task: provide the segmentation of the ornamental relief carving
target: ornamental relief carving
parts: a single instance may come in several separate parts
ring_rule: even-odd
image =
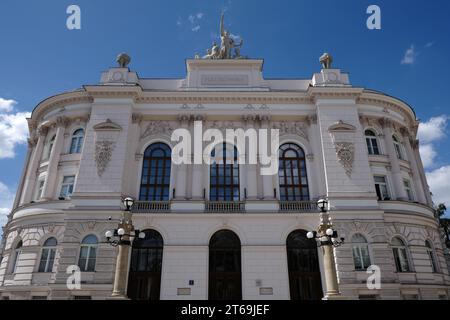
[[[155,135],[163,134],[167,135],[171,135],[171,132],[174,130],[175,126],[170,123],[166,121],[149,121],[146,126],[144,131],[141,135],[140,138],[141,140],[150,136]]]
[[[335,148],[339,163],[342,165],[348,177],[351,177],[351,175],[353,167],[355,150],[354,147],[354,143],[350,142],[335,142]]]
[[[279,121],[281,122],[274,122],[272,126],[273,129],[278,129],[280,134],[280,136],[288,134],[292,134],[301,136],[302,137],[308,141],[308,137],[306,129],[304,124],[303,123],[295,122]]]
[[[94,141],[95,149],[94,159],[96,164],[98,177],[101,177],[105,171],[108,165],[111,160],[114,148],[122,130],[122,128],[118,123],[112,122],[109,118],[105,121],[97,124],[93,126],[95,133],[95,137]]]
[[[101,177],[106,169],[111,159],[112,153],[114,149],[115,145],[115,141],[110,141],[104,140],[106,141],[96,141],[95,146],[95,160],[97,168],[97,173],[99,177]]]

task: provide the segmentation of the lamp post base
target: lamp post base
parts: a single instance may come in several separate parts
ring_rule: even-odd
[[[338,294],[327,294],[321,299],[324,300],[346,300],[347,298],[342,296],[340,293],[336,293]]]
[[[127,296],[123,295],[111,295],[111,296],[106,299],[108,300],[130,300]]]

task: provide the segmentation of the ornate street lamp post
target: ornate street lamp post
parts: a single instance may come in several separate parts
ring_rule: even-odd
[[[119,247],[116,264],[115,276],[112,297],[117,298],[128,298],[126,293],[130,251],[132,240],[137,237],[141,239],[145,238],[145,233],[135,230],[132,221],[132,214],[131,210],[134,202],[132,198],[128,197],[123,200],[124,207],[126,208],[118,225],[118,228],[113,231],[107,231],[105,234],[107,241],[110,245]],[[117,239],[112,240],[113,236]]]
[[[312,231],[307,233],[307,238],[316,240],[318,246],[322,247],[324,267],[326,287],[325,297],[323,298],[328,299],[340,296],[338,285],[337,275],[333,250],[333,247],[338,247],[344,243],[344,239],[342,236],[339,241],[337,231],[333,229],[333,227],[328,210],[328,201],[324,199],[320,199],[317,204],[320,211],[320,224],[317,231]]]

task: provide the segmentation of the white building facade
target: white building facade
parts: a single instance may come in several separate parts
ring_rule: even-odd
[[[99,85],[85,85],[82,89],[53,96],[38,104],[29,120],[30,135],[28,153],[13,209],[4,230],[3,255],[0,266],[0,299],[109,299],[113,286],[117,249],[106,242],[105,231],[115,229],[123,211],[121,201],[126,195],[136,199],[132,219],[136,228],[146,233],[146,239],[134,241],[129,263],[128,296],[134,299],[320,299],[325,289],[321,248],[305,238],[305,232],[317,229],[319,218],[316,201],[324,196],[329,200],[332,222],[339,235],[345,236],[345,243],[334,250],[341,297],[349,299],[449,299],[450,281],[443,243],[419,153],[417,134],[418,123],[413,111],[405,102],[384,94],[351,85],[348,75],[338,69],[324,68],[310,79],[274,80],[263,78],[263,61],[250,59],[193,59],[186,61],[187,75],[184,79],[143,79],[124,65],[103,72]],[[176,142],[170,139],[175,129],[184,128],[194,137],[194,121],[199,121],[204,129],[250,129],[279,129],[279,169],[275,175],[260,175],[261,164],[238,164],[235,159],[251,155],[249,145],[239,154],[231,152],[225,164],[174,164],[171,155]],[[367,267],[378,265],[381,273],[380,288],[369,289]],[[73,266],[81,271],[80,288],[69,289],[67,285]],[[193,144],[187,158],[193,159],[196,151]]]

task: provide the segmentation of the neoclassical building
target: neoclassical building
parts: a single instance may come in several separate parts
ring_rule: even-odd
[[[160,79],[142,78],[128,68],[129,58],[122,54],[118,66],[103,72],[99,85],[84,85],[80,90],[55,95],[39,103],[28,120],[30,135],[28,150],[14,205],[4,230],[0,271],[0,299],[108,299],[112,293],[118,248],[107,243],[105,232],[115,228],[123,212],[122,199],[129,196],[135,199],[132,216],[135,227],[145,233],[145,238],[133,240],[128,267],[128,296],[133,299],[321,299],[325,288],[322,253],[314,241],[306,238],[306,232],[318,228],[319,218],[316,201],[324,197],[328,198],[333,225],[346,242],[334,250],[340,292],[345,299],[449,299],[450,279],[443,244],[419,152],[417,136],[418,122],[412,108],[402,100],[379,92],[351,85],[349,75],[331,67],[331,60],[325,60],[323,67],[309,79],[264,79],[262,60],[240,58],[238,54],[229,59],[212,56],[219,51],[213,48],[207,57],[186,60],[187,74],[184,79]],[[200,121],[204,129],[279,129],[278,170],[275,175],[261,175],[262,164],[239,164],[237,158],[249,158],[249,145],[239,153],[229,141],[215,147],[213,154],[226,154],[223,164],[173,164],[172,151],[177,142],[170,139],[175,129],[184,128],[194,134],[194,121]],[[380,288],[369,289],[367,267],[377,265],[381,273]],[[69,289],[67,281],[74,266],[81,271],[80,288]],[[195,158],[194,145],[187,157]]]

